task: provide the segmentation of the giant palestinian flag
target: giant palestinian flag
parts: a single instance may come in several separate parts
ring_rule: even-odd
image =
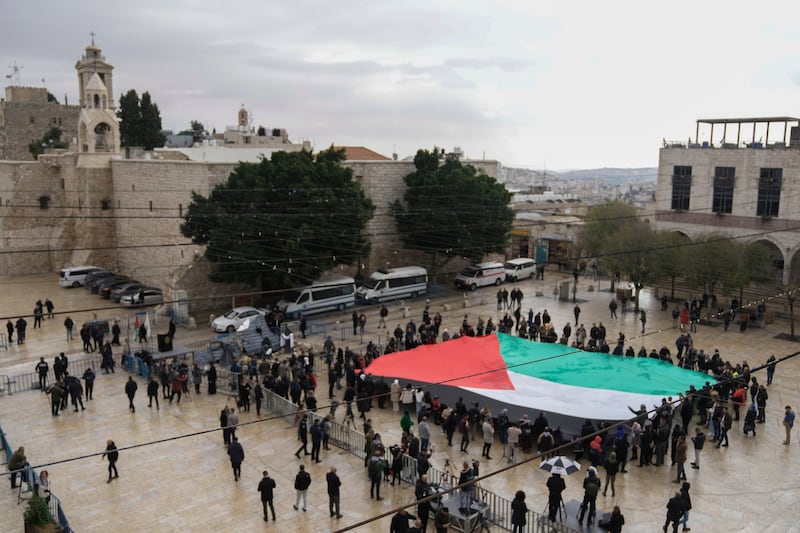
[[[643,403],[649,408],[661,404],[661,399],[687,391],[691,384],[700,389],[709,378],[704,374],[679,368],[659,360],[648,358],[632,358],[584,351],[564,345],[533,342],[503,334],[481,337],[466,337],[382,356],[371,363],[366,371],[372,375],[398,379],[415,384],[429,384],[439,391],[457,387],[474,401],[489,400],[518,412],[534,409],[571,418],[605,420],[623,420],[632,416],[627,406],[637,408]]]

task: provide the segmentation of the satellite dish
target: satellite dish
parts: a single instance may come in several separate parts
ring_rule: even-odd
[[[248,318],[237,328],[237,332],[241,332],[246,331],[249,327],[250,323],[250,319]]]

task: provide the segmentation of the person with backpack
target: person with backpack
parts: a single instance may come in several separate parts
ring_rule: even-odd
[[[380,486],[384,475],[384,471],[387,466],[381,450],[375,448],[375,450],[369,461],[368,472],[370,480],[370,495],[371,499],[375,498],[378,502],[383,499],[380,495]]]
[[[299,471],[295,478],[294,487],[296,491],[296,502],[293,506],[294,510],[297,510],[302,496],[303,504],[302,510],[306,512],[307,508],[307,495],[308,489],[311,483],[311,475],[305,470],[305,466],[301,464],[299,467]]]
[[[587,525],[591,525],[594,521],[596,513],[596,499],[601,483],[594,466],[588,468],[587,476],[584,479],[583,485],[584,487],[584,497],[580,507],[580,512],[578,516],[578,522],[582,527],[584,517],[588,508]]]

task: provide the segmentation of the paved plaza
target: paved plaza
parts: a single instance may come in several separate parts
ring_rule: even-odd
[[[70,406],[60,417],[51,417],[47,396],[35,390],[0,396],[0,423],[13,447],[23,446],[32,465],[49,464],[52,490],[61,499],[73,529],[78,532],[136,531],[247,531],[318,532],[340,530],[415,499],[410,485],[382,486],[383,502],[368,499],[369,483],[361,459],[337,449],[323,451],[320,464],[303,461],[312,476],[307,512],[295,511],[293,481],[300,463],[293,455],[297,447],[294,428],[283,419],[270,419],[270,413],[241,413],[238,435],[246,453],[240,481],[235,482],[219,427],[219,412],[229,398],[222,395],[191,394],[177,406],[161,399],[161,409],[148,408],[145,385],[140,377],[135,413],[129,412],[123,390],[127,375],[119,367],[114,375],[98,374],[93,399],[85,411],[73,412]],[[687,467],[693,504],[689,524],[694,532],[753,531],[800,531],[800,426],[795,429],[791,446],[783,446],[782,406],[798,407],[800,362],[793,358],[779,366],[769,392],[767,423],[758,427],[757,438],[743,436],[738,422],[734,423],[728,448],[705,447],[699,471]],[[626,518],[625,532],[661,532],[668,500],[676,488],[674,467],[638,468],[631,463],[626,474],[618,474],[616,496],[598,497],[598,510],[609,511],[618,504]],[[99,319],[124,315],[121,309],[81,289],[60,289],[55,275],[0,279],[2,323],[23,313],[30,314],[37,299],[52,298],[58,313],[68,312],[78,326],[96,313]],[[647,333],[639,338],[640,323],[632,313],[609,320],[607,281],[600,281],[601,291],[588,292],[591,280],[581,279],[578,292],[584,325],[602,320],[613,340],[621,330],[635,348],[668,346],[674,353],[675,330],[669,312],[662,312],[649,287],[642,295],[642,304],[648,312]],[[780,358],[800,349],[800,344],[774,338],[789,329],[787,323],[780,320],[761,329],[723,331],[722,326],[698,328],[694,346],[710,351],[718,348],[725,360],[759,366],[771,353]],[[0,351],[0,374],[30,373],[41,355],[52,365],[53,356],[64,350],[72,361],[82,358],[80,338],[66,344],[62,313],[35,331],[29,318],[28,342]],[[525,490],[529,509],[541,512],[547,503],[546,475],[535,460],[482,482],[483,486],[511,500],[517,489]],[[456,332],[465,312],[475,324],[478,316],[498,318],[492,287],[469,294],[469,307],[464,309],[462,294],[452,291],[432,299],[431,310],[443,313],[445,327]],[[547,280],[519,282],[524,294],[523,309],[548,310],[558,331],[572,316],[573,303],[553,300],[555,280],[572,278],[548,272]],[[0,496],[0,531],[21,531],[24,503],[17,506],[17,493],[6,486]],[[277,482],[275,505],[278,523],[263,522],[257,486],[265,468]],[[343,482],[342,519],[329,518],[324,474],[335,465]],[[369,413],[386,444],[400,441],[399,419],[389,408]],[[121,448],[153,443],[120,452],[118,479],[106,484],[106,463],[99,456],[110,438]],[[449,447],[436,427],[432,463],[441,469],[447,457],[459,465],[466,456]],[[177,342],[203,341],[214,337],[204,317],[195,330],[178,328]],[[564,501],[581,500],[583,472],[568,477]],[[491,452],[495,460],[481,463],[482,475],[507,465],[498,443]],[[377,330],[379,306],[368,307],[367,339],[385,333]],[[349,325],[349,312],[312,318],[312,322]],[[388,517],[354,529],[361,532],[389,532]],[[397,322],[405,323],[399,303],[391,303],[388,322],[391,331]],[[425,299],[408,302],[411,317],[420,320]],[[317,396],[326,407],[327,376],[321,375]],[[477,458],[481,443],[472,441],[469,458]],[[161,334],[167,330],[166,318],[152,328]],[[770,310],[781,310],[782,302],[770,303]]]

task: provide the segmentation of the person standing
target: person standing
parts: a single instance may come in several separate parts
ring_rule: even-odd
[[[584,479],[583,483],[584,491],[584,497],[580,507],[580,511],[578,519],[579,524],[582,526],[584,517],[588,508],[587,525],[591,525],[594,521],[596,513],[596,499],[601,483],[597,475],[595,467],[593,466],[588,469],[587,475]]]
[[[232,441],[236,436],[236,430],[239,423],[239,419],[238,415],[233,407],[227,407],[227,425],[229,429],[229,436]]]
[[[263,470],[263,476],[258,486],[258,490],[262,504],[263,512],[263,518],[265,522],[268,521],[268,507],[271,512],[273,521],[276,521],[276,517],[273,502],[274,494],[274,490],[276,487],[276,483],[269,475],[267,470]]]
[[[359,317],[358,312],[354,310],[351,315],[353,330],[353,336],[357,335],[357,333],[359,322]]]
[[[435,516],[435,525],[436,533],[446,533],[449,529],[450,519],[449,510],[445,505],[441,505]]]
[[[729,443],[728,438],[728,432],[732,426],[732,419],[727,407],[724,407],[722,413],[720,420],[720,436],[718,442],[717,440],[716,448],[723,447],[728,447]]]
[[[419,502],[417,506],[417,515],[421,523],[420,531],[425,533],[431,512],[431,505],[429,501]],[[422,475],[415,485],[415,496],[418,501],[427,498],[430,494],[431,489],[427,475]]]
[[[706,437],[701,427],[697,427],[696,430],[696,435],[691,439],[694,447],[695,457],[695,461],[691,463],[692,469],[700,469],[700,464],[699,457],[705,443]]]
[[[684,436],[682,435],[678,437],[678,439],[675,448],[675,454],[674,461],[677,466],[677,475],[674,482],[679,484],[682,480],[686,480],[685,467],[685,462],[687,458],[688,448]]]
[[[484,442],[482,452],[482,457],[491,460],[492,458],[489,454],[492,445],[494,441],[494,435],[495,431],[493,425],[492,427],[491,418],[487,417],[484,421],[482,425],[483,440]]]
[[[39,386],[41,391],[45,392],[47,381],[47,376],[49,369],[49,365],[42,356],[40,360],[35,367],[35,371],[37,372],[39,379]]]
[[[323,435],[322,429],[320,425],[320,420],[316,418],[310,429],[311,440],[312,442],[311,456],[311,460],[317,463],[321,463],[320,457],[320,453]]]
[[[528,509],[525,503],[525,491],[519,490],[515,493],[515,497],[511,504],[512,516],[511,515],[512,533],[522,533],[527,521],[526,521]]]
[[[621,533],[625,521],[620,509],[619,506],[614,506],[608,524],[608,529],[609,533]]]
[[[216,394],[217,372],[213,362],[209,364],[209,369],[207,373],[208,389],[208,393],[211,395]]]
[[[112,335],[111,345],[120,346],[120,342],[119,337],[121,333],[121,329],[118,321],[115,321],[111,329]]]
[[[376,448],[368,463],[368,475],[370,479],[370,493],[371,499],[374,498],[379,501],[383,499],[380,495],[380,487],[384,474],[386,463],[383,457],[383,450]]]
[[[234,476],[235,481],[238,481],[241,474],[241,464],[245,457],[243,446],[239,443],[238,439],[234,436],[231,443],[228,447],[227,452],[229,456]]]
[[[379,313],[380,319],[378,327],[379,330],[382,326],[385,330],[386,328],[386,318],[388,315],[388,309],[386,305],[382,305],[382,306]]]
[[[307,508],[307,495],[308,489],[311,483],[311,475],[305,470],[305,466],[301,464],[299,467],[299,471],[295,478],[294,487],[296,491],[296,502],[293,506],[294,510],[297,510],[302,496],[303,504],[302,510],[306,512]]]
[[[129,400],[129,410],[135,413],[134,399],[136,392],[138,388],[138,385],[134,379],[133,376],[129,376],[128,380],[125,386],[125,392]]]
[[[665,523],[662,529],[666,533],[671,522],[673,533],[677,533],[679,523],[685,512],[685,503],[682,495],[680,491],[676,491],[673,496],[667,503],[667,511]]]
[[[153,400],[155,400],[156,406],[158,411],[160,409],[158,396],[159,394],[159,383],[151,373],[148,383],[147,388],[148,401],[149,399],[148,407],[151,408],[152,406]]]
[[[550,521],[555,521],[562,501],[561,494],[566,488],[565,482],[558,473],[553,473],[546,483],[548,490],[548,517]]]
[[[310,455],[307,449],[308,439],[308,424],[307,426],[308,414],[304,414],[298,425],[297,436],[298,439],[301,443],[301,445],[295,453],[295,456],[300,460],[300,453],[302,450],[304,455]]]
[[[770,355],[766,362],[767,368],[766,370],[767,374],[767,386],[771,385],[773,380],[776,367],[776,359],[774,355]]]
[[[195,394],[201,394],[200,388],[202,383],[202,370],[199,365],[195,363],[192,368],[192,382],[193,380]]]
[[[783,420],[783,425],[785,429],[786,437],[783,445],[790,445],[790,438],[793,425],[795,418],[795,414],[788,404],[785,408],[785,412]]]
[[[108,458],[108,476],[107,483],[111,483],[111,480],[119,477],[116,465],[119,455],[117,448],[113,440],[107,440],[107,445],[104,453],[102,454],[101,459]]]
[[[13,338],[15,327],[10,318],[7,322],[6,327],[8,334],[8,342],[11,343],[13,342]]]
[[[458,485],[462,486],[460,490],[460,509],[463,514],[471,514],[469,509],[471,505],[472,495],[475,487],[473,483],[471,483],[475,476],[474,470],[470,465],[468,461],[464,461],[461,473],[459,474]]]
[[[427,416],[423,416],[421,421],[419,423],[418,430],[420,442],[420,450],[423,452],[427,451],[430,445],[431,431]]]
[[[15,325],[17,333],[17,345],[25,344],[25,334],[27,326],[27,321],[23,317],[19,317]]]
[[[60,381],[54,384],[47,392],[50,396],[51,404],[51,412],[52,416],[59,416],[59,409],[60,409],[63,397],[66,393]]]
[[[93,400],[93,389],[94,383],[96,376],[93,368],[89,367],[83,372],[83,378],[85,386],[85,392],[87,400]]]
[[[219,419],[220,421],[220,426],[223,432],[223,439],[224,445],[227,448],[231,441],[230,433],[230,429],[228,425],[228,407],[227,405],[221,410]]]
[[[607,491],[610,485],[613,498],[615,495],[615,478],[620,468],[618,459],[615,451],[611,451],[605,461],[604,466],[606,473],[606,478],[602,496],[607,496]]]
[[[254,393],[254,399],[257,415],[257,416],[261,416],[261,408],[264,395],[263,389],[260,383],[257,380],[253,391]],[[199,387],[196,383],[196,388],[200,388]]]
[[[645,333],[646,322],[647,320],[646,312],[643,308],[640,312],[640,321],[642,325],[641,333]]]
[[[341,481],[337,473],[337,469],[334,465],[326,475],[327,491],[329,498],[329,511],[331,517],[342,518],[340,511],[340,493]]]

